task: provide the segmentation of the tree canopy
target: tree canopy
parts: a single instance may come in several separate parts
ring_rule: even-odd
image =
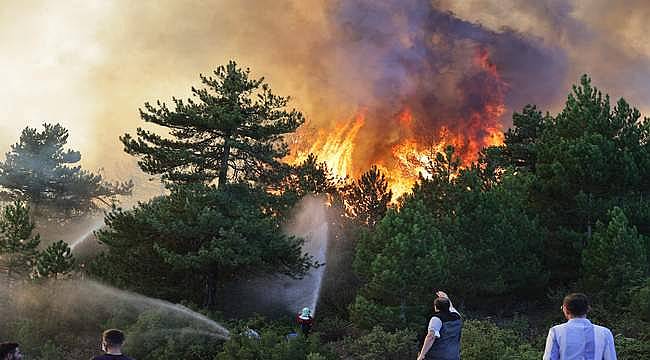
[[[214,77],[200,75],[203,88],[191,88],[193,98],[185,100],[173,98],[174,108],[170,109],[166,104],[159,101],[154,106],[147,102],[140,111],[141,118],[146,122],[156,124],[169,130],[169,138],[138,127],[136,138],[127,133],[120,138],[127,153],[139,157],[139,165],[146,173],[162,175],[162,179],[171,183],[210,183],[216,179],[219,187],[229,182],[245,181],[251,183],[262,184],[272,176],[280,176],[288,167],[279,160],[289,154],[283,136],[296,130],[304,121],[302,114],[295,109],[287,110],[289,98],[275,95],[263,78],[250,79],[250,69],[241,69],[232,61],[226,65],[218,67],[213,73]]]
[[[21,133],[19,141],[11,146],[11,150],[7,152],[5,161],[0,163],[0,187],[5,198],[26,200],[36,206],[45,206],[69,214],[82,214],[98,208],[98,202],[108,204],[117,196],[130,194],[133,186],[133,182],[114,183],[106,182],[101,175],[84,170],[77,164],[81,159],[81,154],[77,151],[65,148],[69,135],[68,130],[58,124],[46,124],[43,125],[43,131],[39,131],[35,128],[26,127]]]

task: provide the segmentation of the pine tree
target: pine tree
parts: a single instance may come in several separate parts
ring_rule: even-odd
[[[392,197],[392,192],[388,187],[388,182],[383,174],[376,166],[372,166],[371,169],[366,172],[346,189],[344,191],[344,198],[347,216],[357,220],[360,224],[371,228],[375,226],[385,215]]]
[[[435,220],[429,215],[422,201],[409,201],[398,211],[391,209],[372,231],[365,231],[358,243],[356,256],[354,262],[354,270],[365,284],[360,290],[355,302],[351,306],[351,316],[358,325],[365,327],[380,325],[392,328],[424,320],[424,316],[427,312],[432,286],[446,286],[448,278],[447,266],[449,257],[441,232],[435,227]]]
[[[302,239],[288,236],[282,232],[279,218],[269,215],[268,207],[274,201],[272,196],[257,188],[252,188],[245,184],[229,184],[218,189],[213,186],[196,184],[173,186],[168,196],[159,197],[126,211],[116,209],[107,216],[108,227],[97,232],[99,240],[107,246],[107,252],[92,265],[95,273],[118,285],[127,284],[132,288],[157,296],[196,296],[194,300],[203,301],[206,306],[212,308],[217,304],[217,288],[226,281],[259,274],[280,273],[296,277],[302,276],[315,264],[312,257],[302,252]]]
[[[11,146],[11,150],[6,155],[6,160],[0,163],[0,186],[4,191],[5,197],[26,200],[36,206],[44,205],[51,208],[64,211],[67,215],[86,212],[97,208],[96,200],[106,204],[118,195],[129,195],[134,184],[130,182],[112,184],[103,180],[102,176],[81,169],[77,164],[81,158],[81,153],[65,148],[69,136],[68,130],[58,124],[44,124],[42,133],[34,128],[26,127],[22,132],[18,143]]]
[[[616,207],[609,212],[610,222],[606,225],[598,221],[594,234],[582,252],[582,278],[586,289],[592,292],[605,295],[603,299],[610,299],[615,304],[624,304],[627,300],[627,290],[633,286],[638,285],[644,280],[648,270],[644,237],[638,234],[636,227],[630,225],[626,216],[620,208]]]
[[[289,98],[275,95],[263,79],[250,79],[250,70],[237,67],[236,63],[232,61],[225,66],[219,66],[214,72],[214,77],[200,76],[204,88],[192,88],[194,99],[182,100],[174,98],[174,110],[158,100],[156,106],[146,103],[139,113],[143,120],[169,129],[170,138],[141,128],[137,129],[137,140],[128,133],[121,137],[126,152],[140,158],[139,164],[143,171],[152,174],[161,174],[163,180],[172,183],[209,183],[216,179],[219,186],[232,182],[246,181],[252,183],[266,182],[271,175],[281,176],[287,167],[279,161],[289,153],[282,136],[296,130],[304,121],[301,112],[286,109]]]
[[[9,280],[22,278],[26,278],[32,275],[33,270],[38,254],[38,247],[40,243],[40,234],[32,234],[35,226],[30,218],[29,211],[29,206],[21,202],[16,201],[6,206],[2,210],[2,217],[0,217],[0,259],[7,273]]]
[[[76,262],[71,252],[70,246],[62,240],[53,243],[38,255],[36,266],[37,275],[42,278],[47,278],[60,279],[73,271]]]

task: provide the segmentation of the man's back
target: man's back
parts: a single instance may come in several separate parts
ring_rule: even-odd
[[[602,326],[594,325],[586,318],[573,318],[563,324],[555,326],[550,329],[546,344],[543,360],[587,360],[591,359],[598,360],[615,360],[616,356],[612,334],[610,330]]]

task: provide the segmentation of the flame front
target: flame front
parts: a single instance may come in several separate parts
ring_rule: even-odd
[[[289,162],[295,164],[301,163],[312,153],[318,157],[319,162],[325,162],[334,176],[338,178],[344,178],[351,175],[354,171],[352,156],[357,135],[364,124],[364,117],[363,112],[359,112],[349,121],[338,122],[333,129],[320,129],[315,139],[305,138],[300,138],[300,144],[313,143],[300,150],[294,147],[293,155],[290,157]]]
[[[401,109],[392,116],[383,116],[386,110],[370,112],[366,109],[359,111],[348,120],[336,122],[332,127],[318,129],[313,135],[302,129],[298,132],[298,142],[293,144],[288,162],[296,164],[305,160],[310,153],[315,154],[321,162],[325,162],[335,176],[341,178],[348,176],[357,178],[375,164],[386,176],[395,199],[409,191],[422,173],[425,178],[431,176],[428,166],[438,153],[442,153],[448,145],[452,144],[464,167],[475,161],[483,147],[503,144],[504,136],[500,119],[505,112],[504,93],[507,85],[501,78],[495,65],[491,63],[486,50],[479,48],[472,62],[475,73],[467,82],[466,93],[461,93],[473,107],[464,114],[436,114],[434,108],[413,112],[406,98]]]

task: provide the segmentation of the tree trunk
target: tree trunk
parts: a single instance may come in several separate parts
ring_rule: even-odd
[[[206,296],[205,307],[209,309],[213,309],[216,305],[216,297],[217,281],[215,272],[211,271],[206,275]]]
[[[228,136],[224,139],[223,152],[219,171],[218,184],[218,188],[220,188],[227,183],[228,164],[230,152],[230,136]]]

